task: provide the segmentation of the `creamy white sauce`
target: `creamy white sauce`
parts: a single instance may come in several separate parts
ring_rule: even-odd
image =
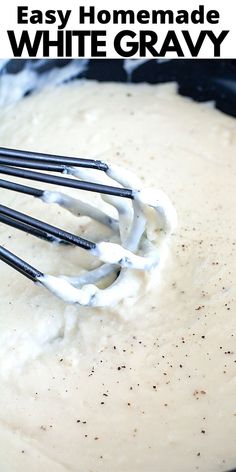
[[[152,249],[160,253],[160,262],[151,274],[141,270],[120,268],[115,264],[102,264],[93,256],[82,249],[47,243],[1,224],[1,244],[52,277],[48,282],[61,291],[53,276],[63,276],[60,281],[69,300],[74,299],[86,304],[95,295],[99,304],[101,294],[106,290],[107,307],[88,307],[68,304],[28,281],[5,264],[1,263],[0,346],[0,469],[6,472],[69,472],[163,472],[223,472],[236,466],[235,447],[236,428],[235,393],[236,366],[235,359],[235,232],[235,163],[236,135],[235,120],[209,107],[178,96],[173,85],[160,86],[115,84],[75,83],[40,92],[0,111],[0,141],[2,146],[99,159],[129,169],[140,177],[141,184],[134,184],[134,189],[159,188],[167,194],[178,212],[178,228],[173,232],[174,215],[162,193],[137,195],[136,202],[149,221],[147,238],[137,247],[143,226],[130,225],[132,218],[132,205],[124,200],[66,190],[70,197],[88,203],[99,210],[95,219],[75,215],[77,203],[62,207],[23,195],[1,190],[2,203],[96,242],[103,241],[117,244],[141,257],[146,257]],[[105,214],[112,218],[112,225],[99,223]],[[59,189],[40,184],[40,188],[54,192]],[[118,232],[117,222],[122,219],[122,235]],[[120,302],[112,303],[123,291]]]

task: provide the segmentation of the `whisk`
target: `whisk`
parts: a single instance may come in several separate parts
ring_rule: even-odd
[[[132,295],[134,288],[129,278],[129,284],[126,283],[129,271],[150,271],[160,265],[169,236],[176,225],[176,212],[168,197],[162,191],[153,189],[143,189],[140,180],[130,172],[116,165],[111,165],[99,160],[53,155],[6,148],[0,148],[0,173],[9,176],[86,191],[99,193],[104,201],[114,207],[118,217],[116,218],[88,203],[56,190],[43,190],[11,181],[0,179],[0,188],[21,193],[41,199],[44,203],[55,203],[77,216],[86,216],[110,228],[118,236],[120,244],[107,241],[92,242],[77,235],[0,204],[0,222],[52,243],[65,244],[77,246],[87,251],[101,261],[101,266],[73,277],[49,275],[45,274],[2,246],[0,246],[0,259],[32,281],[45,287],[66,302],[86,306],[105,306],[114,304],[124,296]],[[101,289],[95,284],[115,272],[117,277],[106,288]],[[109,180],[116,182],[116,186],[108,185]],[[58,176],[54,174],[59,172],[64,176]]]

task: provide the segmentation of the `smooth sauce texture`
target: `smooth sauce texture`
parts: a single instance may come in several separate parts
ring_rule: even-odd
[[[93,157],[125,166],[140,176],[147,187],[153,186],[164,190],[174,203],[178,214],[178,227],[171,239],[170,254],[161,272],[148,292],[144,278],[139,300],[135,304],[126,299],[114,309],[77,308],[64,303],[1,263],[0,371],[1,381],[0,410],[0,469],[5,472],[35,471],[60,472],[188,472],[196,470],[206,472],[225,471],[236,466],[236,373],[235,268],[236,223],[235,218],[236,131],[235,120],[215,110],[209,105],[198,104],[177,95],[173,85],[158,86],[85,83],[77,82],[28,97],[16,105],[0,111],[0,143],[4,146],[83,157]],[[54,246],[1,225],[1,243],[46,273],[76,275],[76,264],[87,268],[88,256],[81,250]],[[1,190],[1,199],[3,203],[91,239],[104,230],[101,226],[94,227],[84,216],[81,220],[55,205],[47,205],[35,199]]]

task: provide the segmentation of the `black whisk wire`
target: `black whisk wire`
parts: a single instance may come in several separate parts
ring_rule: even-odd
[[[98,193],[111,195],[126,198],[133,199],[133,193],[131,189],[127,189],[89,182],[79,181],[75,179],[60,177],[53,175],[46,174],[41,172],[36,172],[17,168],[9,166],[0,165],[0,173],[5,175],[9,175],[20,178],[43,182],[55,185],[93,192]],[[0,162],[1,164],[1,157]]]
[[[12,182],[1,179],[0,180],[0,188],[4,188],[4,189],[16,191],[16,192],[25,194],[40,198],[43,196],[44,192],[45,191],[35,188],[31,187],[16,183],[17,182]]]
[[[99,160],[88,159],[82,158],[63,156],[41,153],[22,150],[5,148],[0,146],[0,157],[7,157],[17,159],[25,159],[28,161],[45,163],[49,163],[53,164],[53,163],[61,165],[79,167],[99,170],[103,171],[107,171],[109,165]]]
[[[84,249],[88,250],[95,249],[96,244],[92,242],[73,234],[42,221],[25,214],[12,209],[3,205],[0,205],[0,215],[3,215],[32,227],[41,230],[39,231],[44,231],[48,234],[73,245],[78,246]]]
[[[38,228],[35,228],[28,224],[22,222],[18,220],[11,218],[8,216],[1,214],[0,215],[0,222],[19,230],[44,240],[48,242],[55,242],[55,243],[68,245],[69,243],[63,240],[59,239],[45,231]]]
[[[19,272],[26,277],[35,282],[37,282],[38,278],[44,276],[44,274],[37,269],[32,266],[2,246],[0,246],[0,260],[1,260]]]

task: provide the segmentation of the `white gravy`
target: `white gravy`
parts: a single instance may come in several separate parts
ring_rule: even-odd
[[[4,472],[67,472],[189,472],[193,471],[214,472],[225,471],[236,466],[236,374],[235,265],[236,133],[235,120],[216,110],[210,104],[199,104],[177,95],[174,85],[131,85],[89,82],[73,83],[36,93],[11,106],[0,110],[0,146],[98,159],[123,166],[138,174],[145,187],[160,188],[170,197],[178,213],[178,226],[171,238],[169,254],[161,270],[151,282],[145,272],[139,271],[137,277],[139,292],[130,300],[124,291],[123,300],[111,308],[91,308],[69,305],[1,263],[0,372],[1,381],[0,410],[0,469]],[[82,250],[50,244],[1,225],[0,243],[45,273],[77,276],[78,267],[96,266],[95,259]],[[60,207],[29,197],[2,190],[0,202],[94,241],[102,234],[108,240],[111,231],[85,217],[80,219]],[[86,200],[85,193],[68,191],[71,196],[79,195]],[[100,205],[98,197],[93,194],[92,201]],[[48,188],[42,183],[39,188]]]

